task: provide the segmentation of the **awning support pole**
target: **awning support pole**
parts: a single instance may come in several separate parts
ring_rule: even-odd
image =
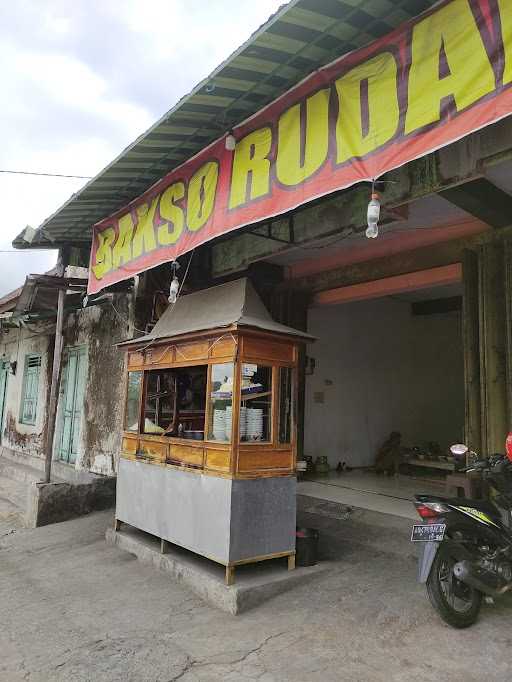
[[[62,358],[63,336],[62,336],[64,312],[64,303],[66,292],[66,288],[60,288],[58,292],[58,303],[57,316],[53,362],[50,396],[47,418],[47,428],[45,450],[45,473],[44,482],[49,484],[51,476],[51,470],[56,419],[58,391]]]

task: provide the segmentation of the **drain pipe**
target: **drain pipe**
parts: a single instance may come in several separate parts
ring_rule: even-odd
[[[51,470],[56,419],[58,392],[62,358],[63,336],[64,301],[66,294],[66,287],[61,287],[58,292],[58,303],[54,350],[50,396],[47,419],[47,428],[45,448],[45,473],[44,482],[49,484],[51,476]]]

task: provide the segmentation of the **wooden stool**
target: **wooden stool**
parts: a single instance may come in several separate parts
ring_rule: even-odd
[[[445,493],[449,497],[479,498],[481,493],[481,483],[479,479],[470,477],[463,473],[447,474],[445,486],[446,485]],[[459,494],[462,490],[463,495]]]

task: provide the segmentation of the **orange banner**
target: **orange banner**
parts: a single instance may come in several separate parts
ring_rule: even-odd
[[[363,181],[370,180],[459,139],[512,113],[512,0],[446,0],[380,40],[335,61],[310,76],[233,130],[237,143],[233,152],[226,149],[225,136],[167,175],[123,209],[94,226],[89,285],[90,294],[175,258],[206,242],[241,227],[280,215],[312,200]]]

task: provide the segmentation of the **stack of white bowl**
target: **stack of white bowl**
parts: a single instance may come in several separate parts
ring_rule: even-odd
[[[246,436],[248,441],[261,440],[263,435],[263,409],[253,408],[248,408],[246,414],[247,419]]]
[[[226,441],[226,411],[222,410],[215,409],[213,413],[213,436],[214,440],[221,441]]]

